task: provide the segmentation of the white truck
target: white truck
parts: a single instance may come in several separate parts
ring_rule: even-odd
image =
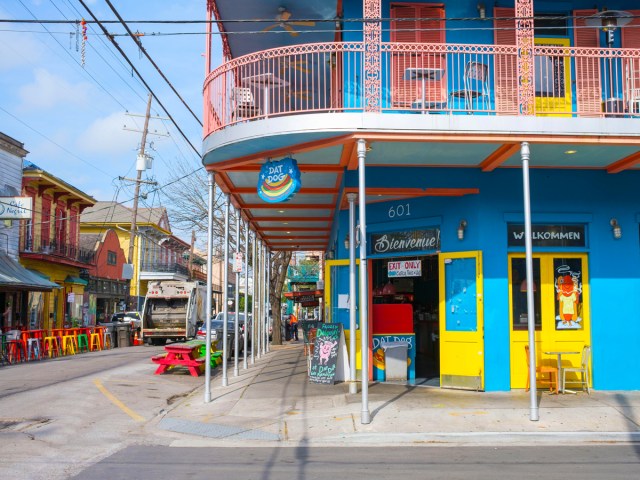
[[[142,338],[146,343],[154,345],[162,345],[168,340],[185,340],[195,338],[199,322],[206,322],[206,286],[199,282],[173,281],[155,281],[149,283],[142,314]]]

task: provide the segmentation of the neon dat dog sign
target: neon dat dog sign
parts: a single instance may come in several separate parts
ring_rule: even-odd
[[[297,161],[292,158],[287,158],[274,162],[268,161],[260,168],[257,190],[258,196],[264,201],[270,203],[277,203],[286,201],[293,197],[300,188],[301,184],[300,177],[300,171],[297,165]]]

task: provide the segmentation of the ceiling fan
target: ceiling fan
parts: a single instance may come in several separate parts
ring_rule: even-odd
[[[285,7],[278,7],[279,13],[276,17],[276,23],[269,26],[263,29],[262,31],[269,31],[274,29],[280,27],[287,31],[291,36],[295,37],[300,34],[292,27],[295,26],[315,26],[315,21],[288,21],[292,14]]]

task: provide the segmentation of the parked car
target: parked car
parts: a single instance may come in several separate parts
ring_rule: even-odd
[[[128,312],[119,312],[112,315],[110,322],[113,322],[114,324],[121,323],[127,323],[131,324],[133,330],[139,329],[141,325],[141,316],[139,312],[135,311],[130,311]]]
[[[224,314],[221,311],[215,318],[211,320],[211,338],[212,342],[216,341],[222,336],[224,324],[223,323]],[[232,356],[235,343],[235,313],[230,313],[227,325],[228,353],[229,357]],[[244,315],[240,313],[239,324],[239,335],[238,339],[239,345],[239,353],[243,352],[244,342],[244,328],[245,324],[244,319]],[[201,339],[206,339],[206,325],[202,324],[199,328],[196,335],[196,338]],[[219,343],[218,350],[222,350],[223,346]],[[249,323],[249,332],[250,330],[250,321]]]

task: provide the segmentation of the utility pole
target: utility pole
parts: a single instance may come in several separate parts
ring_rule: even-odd
[[[192,269],[195,244],[196,237],[195,230],[192,230],[191,243],[190,253],[189,258],[188,265],[189,279],[193,281]]]

